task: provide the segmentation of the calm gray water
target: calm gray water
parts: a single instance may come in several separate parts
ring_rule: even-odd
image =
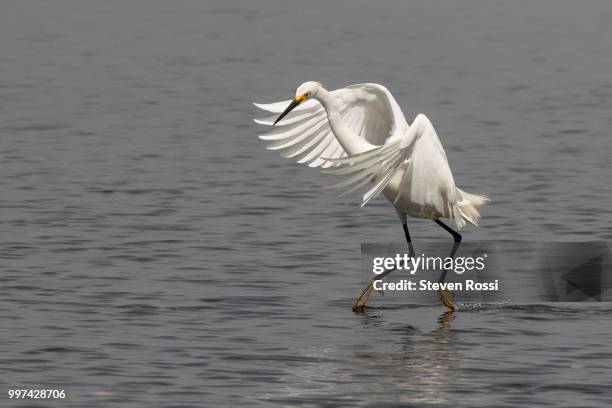
[[[360,243],[400,241],[403,233],[390,206],[382,198],[360,210],[322,188],[328,181],[320,172],[293,164],[264,149],[251,102],[287,99],[302,81],[319,80],[331,89],[357,82],[386,83],[410,119],[421,111],[431,118],[445,146],[458,184],[466,190],[489,195],[494,201],[484,209],[481,229],[466,228],[465,240],[587,241],[611,239],[612,3],[555,1],[402,2],[160,1],[73,1],[6,1],[0,5],[0,103],[1,276],[0,405],[92,407],[299,406],[583,407],[612,405],[612,308],[608,305],[485,305],[446,315],[436,301],[420,306],[374,295],[368,313],[353,315],[349,305],[364,282],[360,269]],[[6,392],[13,387],[66,389],[66,401],[9,401]],[[449,237],[430,221],[410,221],[413,240],[443,240]]]

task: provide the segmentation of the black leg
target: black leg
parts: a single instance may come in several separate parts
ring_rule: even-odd
[[[402,225],[409,250],[409,254],[410,258],[415,256],[415,252],[412,244],[410,234],[405,220],[406,219],[402,220]],[[377,276],[377,279],[381,279],[397,269],[398,268],[390,268],[392,269],[387,269]]]
[[[461,234],[458,233],[438,219],[435,219],[434,222],[440,226],[448,232],[453,236],[454,242],[453,246],[449,255],[449,257],[453,258],[460,245],[462,238]],[[447,273],[447,270],[443,270],[443,271],[438,282],[443,283]]]
[[[414,257],[415,256],[415,252],[412,244],[410,234],[407,225],[408,224],[404,221],[402,224],[404,231],[409,250],[409,255],[410,257]]]
[[[454,242],[461,242],[462,240],[462,236],[451,228],[438,219],[435,219],[434,222],[436,223],[452,235],[454,239]]]
[[[434,221],[453,236],[454,242],[449,257],[454,258],[455,254],[459,247],[462,239],[461,235],[445,224],[438,219],[435,219]],[[452,293],[447,290],[438,289],[438,295],[442,303],[448,308],[449,308],[451,313],[455,310],[455,304],[452,299]],[[439,283],[443,283],[448,271],[444,268],[438,281]]]

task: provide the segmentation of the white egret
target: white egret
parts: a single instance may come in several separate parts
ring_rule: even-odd
[[[477,226],[479,215],[477,208],[489,200],[485,197],[465,192],[456,186],[443,148],[431,122],[424,114],[418,114],[410,126],[394,98],[384,86],[372,83],[356,84],[328,92],[320,83],[310,81],[298,86],[294,99],[268,104],[254,104],[259,108],[277,115],[266,119],[254,119],[259,124],[275,126],[271,132],[259,137],[270,142],[268,150],[278,150],[285,158],[297,158],[298,163],[304,163],[311,167],[319,167],[330,173],[349,176],[335,185],[352,191],[368,186],[361,200],[362,206],[381,193],[394,206],[401,221],[411,257],[414,253],[407,224],[407,217],[431,219],[453,236],[454,244],[450,256],[454,256],[462,237],[439,218],[449,218],[458,229],[469,223]],[[373,278],[353,302],[353,311],[360,311],[364,309],[373,289]],[[439,291],[441,302],[452,311],[455,306],[448,292]],[[389,270],[375,278],[380,279],[393,270]],[[439,280],[444,280],[445,271]]]

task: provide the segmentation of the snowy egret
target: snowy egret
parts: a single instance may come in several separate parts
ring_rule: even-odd
[[[259,137],[271,142],[267,149],[279,151],[284,158],[295,158],[311,167],[321,167],[326,172],[348,176],[333,186],[347,189],[346,194],[368,185],[368,189],[362,197],[361,207],[380,194],[394,206],[402,224],[411,257],[414,253],[407,224],[407,217],[431,219],[453,236],[454,243],[450,256],[454,257],[462,236],[439,219],[448,217],[459,229],[468,223],[476,226],[480,215],[477,208],[489,200],[485,197],[465,192],[456,186],[444,150],[431,122],[424,114],[418,114],[409,126],[397,103],[386,87],[374,83],[356,84],[329,92],[318,82],[309,81],[299,86],[293,99],[269,104],[254,104],[259,108],[275,114],[272,118],[254,120],[260,124],[275,126],[274,130]],[[363,311],[373,289],[373,278],[353,302],[353,311]],[[453,312],[455,306],[448,291],[438,291],[441,302]],[[375,278],[380,279],[394,269],[390,269]],[[439,280],[443,281],[446,270]]]

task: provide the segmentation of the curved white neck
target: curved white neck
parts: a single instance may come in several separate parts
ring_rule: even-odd
[[[377,146],[371,144],[349,129],[342,118],[339,108],[332,94],[324,89],[320,89],[317,93],[316,98],[323,106],[326,112],[331,129],[334,135],[342,147],[347,153],[349,155],[354,155],[365,152],[372,149]]]

